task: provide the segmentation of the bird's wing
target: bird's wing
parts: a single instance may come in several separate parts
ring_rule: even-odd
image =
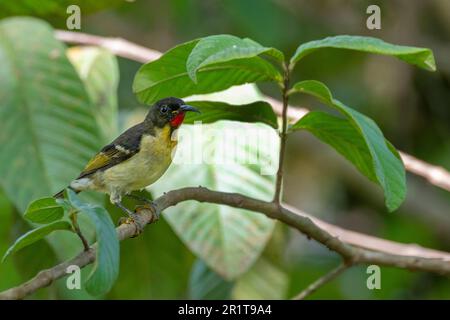
[[[128,159],[139,152],[141,138],[145,130],[143,124],[139,124],[126,131],[111,143],[107,145],[90,160],[77,179],[83,178],[96,172],[99,170],[104,170],[120,163]]]

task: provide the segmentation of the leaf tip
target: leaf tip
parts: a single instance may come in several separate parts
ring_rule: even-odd
[[[189,78],[196,84],[198,83],[197,78],[197,69],[192,69],[194,70],[189,70],[188,73]]]

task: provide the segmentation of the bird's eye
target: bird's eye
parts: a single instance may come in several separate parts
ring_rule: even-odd
[[[162,114],[166,114],[169,110],[168,106],[164,105],[163,105],[160,110],[160,111]]]

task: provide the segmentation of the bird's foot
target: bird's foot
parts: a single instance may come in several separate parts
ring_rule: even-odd
[[[120,225],[125,224],[129,224],[134,226],[135,228],[135,232],[133,236],[131,237],[136,237],[142,233],[144,229],[145,225],[141,222],[141,218],[139,217],[137,213],[134,213],[130,212],[128,217],[121,217],[119,220],[118,224]]]
[[[139,214],[140,211],[145,210],[150,210],[152,214],[152,216],[149,222],[150,223],[152,223],[158,221],[160,217],[160,213],[158,212],[156,203],[152,202],[154,201],[147,200],[145,205],[136,206],[135,211],[135,212]]]

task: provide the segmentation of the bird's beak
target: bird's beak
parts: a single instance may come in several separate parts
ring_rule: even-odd
[[[180,108],[180,110],[184,112],[191,111],[199,113],[201,112],[196,108],[192,106],[188,105],[182,105]]]

